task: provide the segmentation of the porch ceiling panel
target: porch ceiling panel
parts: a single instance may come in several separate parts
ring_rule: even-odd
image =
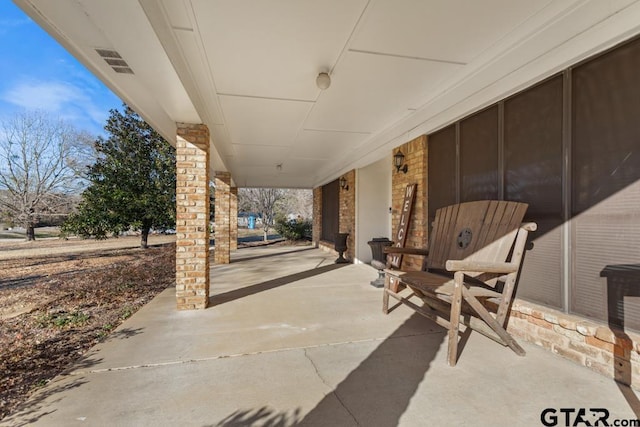
[[[279,146],[292,146],[299,129],[313,104],[309,102],[293,101],[275,99],[255,98],[240,96],[220,96],[221,104],[224,112],[232,143],[237,144]]]
[[[350,45],[352,49],[459,63],[469,63],[484,50],[498,41],[551,2],[551,0],[484,0],[480,1],[452,0],[425,1],[420,0],[396,0],[374,3]]]
[[[226,1],[214,0],[191,0],[194,12],[218,93],[312,101],[316,99],[320,91],[315,84],[315,78],[320,71],[330,71],[348,40],[366,4],[367,0],[326,0],[320,1],[274,0],[259,2],[247,0]]]
[[[291,153],[292,157],[301,158],[324,159],[325,160],[343,156],[347,152],[355,148],[367,138],[370,134],[366,133],[327,131],[313,130],[305,129],[298,134],[295,145]]]
[[[162,51],[162,47],[154,33],[143,11],[136,2],[129,6],[126,2],[119,0],[116,8],[112,2],[98,2],[90,0],[80,0],[75,3],[74,8],[80,8],[82,13],[95,25],[97,31],[89,32],[95,36],[100,33],[104,34],[106,45],[93,44],[98,41],[92,38],[82,39],[82,33],[74,34],[74,41],[82,40],[82,49],[93,56],[97,56],[95,48],[115,49],[129,65],[135,75],[141,76],[135,82],[143,86],[148,93],[163,93],[156,100],[170,117],[176,117],[175,121],[190,122],[199,122],[200,118],[189,97],[183,87],[178,76],[175,72],[158,72],[158,70],[172,70],[172,66],[166,55],[157,54],[153,53]],[[142,49],[148,49],[149,55],[139,55]],[[127,74],[119,76],[126,85]],[[53,7],[57,7],[57,2],[50,2]]]
[[[256,167],[270,165],[276,171],[276,166],[282,161],[290,147],[278,146],[254,145],[241,145],[237,144],[233,146],[233,155],[227,157],[232,165],[242,167]]]
[[[214,125],[224,125],[225,122],[221,107],[215,95],[216,91],[206,58],[201,55],[201,49],[199,46],[197,35],[191,29],[181,27],[179,28],[173,28],[173,33],[184,58],[190,74],[191,74],[194,86],[203,105],[204,110],[203,120]]]
[[[428,133],[597,52],[640,33],[640,0],[300,0],[13,0],[169,140],[175,139],[175,122],[201,122],[210,127],[213,151],[211,169],[229,170],[238,186],[312,187],[329,182],[352,168],[362,167],[390,154],[392,148],[422,133]],[[130,65],[135,74],[116,74],[93,49],[115,48]],[[325,91],[318,90],[314,81],[320,71],[331,71],[332,85]]]
[[[314,184],[315,176],[313,173],[301,174],[288,171],[288,165],[283,165],[283,171],[277,171],[274,166],[269,166],[249,167],[237,166],[232,162],[229,166],[238,171],[236,179],[237,185],[241,187],[266,187],[289,188],[311,188]]]
[[[455,64],[378,55],[349,51],[333,73],[331,88],[321,94],[305,124],[305,129],[317,129],[372,133],[384,128],[402,118],[421,104],[421,100],[426,96],[446,77],[462,66]]]

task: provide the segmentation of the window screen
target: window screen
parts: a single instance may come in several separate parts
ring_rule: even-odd
[[[498,109],[496,105],[459,122],[460,124],[460,169],[461,179],[460,202],[498,198]]]
[[[563,307],[561,242],[563,217],[562,189],[563,85],[562,75],[525,91],[504,102],[504,131],[505,199],[529,203],[526,220],[537,222],[538,231],[529,235],[534,249],[526,253],[521,274],[518,295],[559,308]]]
[[[455,125],[452,125],[428,137],[428,198],[429,224],[431,224],[435,218],[435,211],[442,207],[451,205],[456,203],[456,146]]]
[[[572,75],[573,112],[572,131],[572,187],[573,240],[575,261],[572,285],[572,311],[640,330],[640,297],[631,295],[620,295],[615,302],[609,293],[635,274],[635,289],[639,286],[640,256],[640,187],[638,183],[640,177],[640,40],[635,40],[575,68]]]
[[[339,229],[339,184],[338,180],[336,180],[327,184],[322,187],[322,235],[320,239],[331,242],[335,242],[335,236]]]

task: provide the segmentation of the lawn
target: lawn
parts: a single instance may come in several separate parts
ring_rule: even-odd
[[[160,292],[175,283],[175,243],[163,243],[145,250],[135,247],[140,242],[138,237],[101,241],[65,241],[56,239],[31,242],[0,242],[0,258],[3,267],[0,271],[0,383],[0,420],[12,412],[36,390],[66,369],[96,343],[108,339],[114,329]],[[158,241],[162,242],[170,236],[157,236]],[[149,244],[155,244],[152,237]]]

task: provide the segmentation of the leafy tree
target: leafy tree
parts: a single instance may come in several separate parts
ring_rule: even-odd
[[[279,234],[286,239],[291,241],[310,240],[312,239],[312,228],[313,226],[311,220],[300,218],[290,220],[280,215],[276,220],[275,228],[278,233]]]
[[[78,178],[77,169],[83,158],[78,150],[87,137],[65,122],[51,117],[45,113],[36,111],[19,113],[9,119],[2,121],[0,125],[0,209],[3,217],[13,223],[25,227],[27,240],[35,240],[35,227],[43,215],[59,215],[62,209],[68,206],[69,194],[77,194],[82,183]]]
[[[74,233],[86,237],[106,238],[110,234],[117,236],[120,232],[133,228],[141,231],[141,247],[146,248],[149,231],[153,228],[163,228],[175,226],[175,190],[176,182],[175,149],[131,109],[125,105],[123,113],[118,110],[111,110],[105,129],[109,135],[107,139],[98,138],[94,145],[99,158],[89,169],[87,175],[90,185],[82,194],[82,200],[76,213],[72,214],[62,227],[65,233]]]

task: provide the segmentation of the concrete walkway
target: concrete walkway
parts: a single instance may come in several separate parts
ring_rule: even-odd
[[[609,419],[638,419],[637,394],[631,393],[625,398],[615,382],[534,346],[523,344],[528,354],[523,358],[473,332],[463,349],[456,369],[446,365],[446,337],[442,329],[403,306],[386,316],[381,313],[381,291],[368,284],[378,274],[370,267],[362,265],[336,266],[325,253],[315,249],[287,247],[264,247],[237,250],[231,264],[212,268],[212,307],[203,311],[177,312],[173,290],[166,290],[127,321],[106,342],[95,347],[71,372],[55,379],[34,396],[17,414],[4,420],[1,425],[78,426],[359,426],[541,426],[541,411],[553,407],[557,412],[559,425],[565,425],[566,408],[604,408],[610,413]],[[584,419],[595,421],[593,413],[587,409]]]

